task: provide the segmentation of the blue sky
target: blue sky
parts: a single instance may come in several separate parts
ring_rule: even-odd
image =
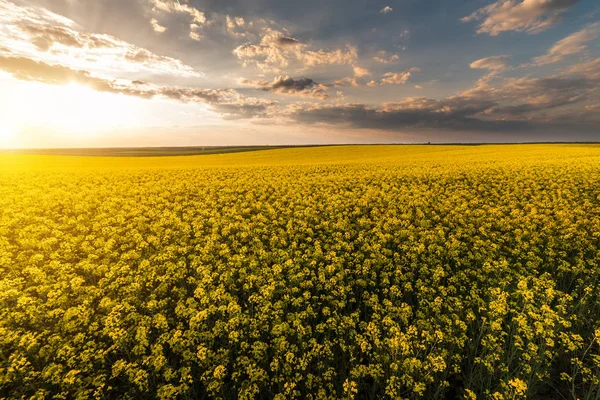
[[[559,0],[391,1],[326,0],[288,1],[264,0],[212,1],[178,0],[30,0],[0,0],[0,147],[41,147],[326,143],[417,142],[480,142],[600,140],[600,5],[595,1]]]

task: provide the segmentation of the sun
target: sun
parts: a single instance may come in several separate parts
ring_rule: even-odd
[[[0,101],[0,147],[15,147],[20,140],[32,147],[43,145],[50,132],[58,134],[69,144],[69,140],[79,141],[107,131],[137,126],[142,120],[139,110],[143,107],[142,100],[119,94],[96,91],[80,84],[50,85],[33,82],[15,82],[5,88],[11,95]]]
[[[137,115],[136,110],[129,98],[123,95],[99,92],[78,84],[68,84],[70,85],[52,87],[47,93],[48,97],[45,102],[48,108],[44,113],[47,121],[56,127],[75,134],[87,134],[107,129],[134,125],[137,121]]]
[[[13,125],[9,123],[4,123],[0,122],[0,148],[7,148],[14,147],[16,138],[17,128]]]

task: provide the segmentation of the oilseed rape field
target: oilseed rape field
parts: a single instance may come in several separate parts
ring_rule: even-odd
[[[89,157],[16,154],[0,154],[0,398],[13,399],[302,399],[600,399],[600,145],[554,145],[410,146],[346,146],[278,149],[229,154],[171,157]]]

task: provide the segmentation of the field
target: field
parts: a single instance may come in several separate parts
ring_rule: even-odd
[[[109,156],[114,157],[121,156],[132,157],[130,156],[143,157],[168,156],[220,154],[284,148],[294,146],[198,146],[196,147],[137,147],[129,148],[125,147],[107,148],[80,148],[36,149],[20,149],[16,150],[0,149],[0,155],[7,154],[55,155],[86,156]]]
[[[349,146],[298,148],[182,157],[91,157],[19,154],[0,154],[0,398],[114,398],[337,399],[341,398],[444,399],[600,399],[600,145],[489,145],[485,146]]]

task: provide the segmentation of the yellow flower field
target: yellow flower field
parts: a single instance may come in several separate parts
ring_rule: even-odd
[[[295,148],[185,157],[99,157],[0,154],[0,399],[53,398],[64,399],[113,398],[336,399],[343,398],[600,399],[600,145],[382,146]]]

